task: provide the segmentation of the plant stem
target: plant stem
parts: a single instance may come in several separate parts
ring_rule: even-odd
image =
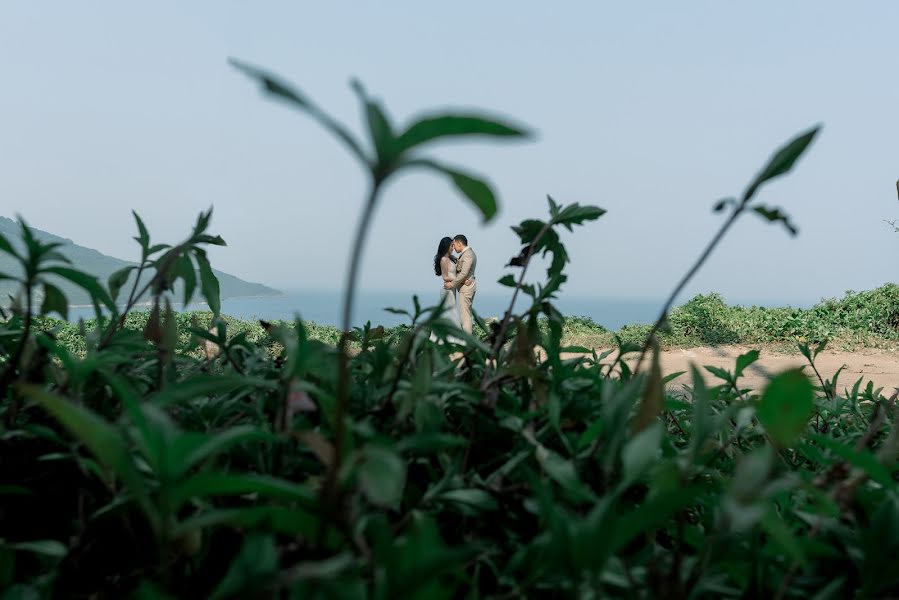
[[[504,315],[503,319],[500,324],[497,335],[491,350],[491,358],[495,359],[504,341],[505,334],[508,329],[515,303],[519,294],[532,257],[539,242],[552,226],[552,220],[541,229],[529,245],[528,252],[525,257],[521,272],[515,286],[509,306]],[[485,369],[484,378],[484,382],[488,380],[489,371]]]
[[[10,358],[10,360],[0,380],[0,397],[5,396],[9,385],[15,376],[17,366],[21,359],[30,334],[30,330],[32,325],[33,295],[32,291],[33,281],[29,279],[25,282],[26,296],[26,309],[21,337],[14,353]],[[15,424],[18,415],[19,407],[19,399],[14,395],[7,416],[7,427],[12,428]]]
[[[335,437],[334,460],[328,470],[326,480],[322,488],[324,498],[333,494],[343,457],[343,448],[346,431],[345,423],[350,386],[348,370],[349,362],[347,351],[352,314],[356,293],[357,279],[364,243],[368,232],[382,181],[376,178],[373,182],[358,223],[354,239],[343,299],[342,332],[338,346],[338,369],[337,394],[335,416]]]
[[[645,341],[638,361],[633,373],[639,371],[652,340],[659,330],[666,319],[671,308],[676,299],[706,261],[726,233],[746,208],[746,199],[738,205],[705,248],[697,260],[679,282],[667,300]]]

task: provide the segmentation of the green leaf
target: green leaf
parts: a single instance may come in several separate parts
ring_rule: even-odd
[[[772,378],[764,392],[756,411],[756,415],[773,441],[782,446],[788,446],[806,429],[808,421],[814,409],[814,391],[811,382],[800,370],[788,370]]]
[[[54,266],[42,269],[42,272],[56,275],[77,285],[89,293],[93,300],[100,302],[112,311],[116,311],[116,306],[109,295],[95,277],[68,267]]]
[[[406,163],[405,165],[429,168],[447,176],[461,193],[472,202],[482,215],[485,223],[491,221],[497,214],[497,202],[494,194],[488,183],[471,175],[428,159],[417,159]]]
[[[4,252],[18,259],[21,259],[21,257],[11,244],[6,237],[0,234],[0,251]]]
[[[622,515],[615,521],[615,525],[612,535],[612,552],[617,552],[629,543],[640,534],[664,525],[672,515],[690,505],[701,494],[706,490],[703,486],[692,486],[678,487],[650,498],[634,510]]]
[[[194,444],[186,448],[173,448],[172,453],[173,462],[179,465],[181,473],[186,472],[201,462],[224,452],[233,446],[248,442],[259,441],[266,441],[271,439],[271,434],[250,425],[243,425],[233,427],[209,437],[200,443]]]
[[[747,368],[758,360],[760,355],[759,350],[752,350],[737,357],[735,371],[734,380],[738,379]]]
[[[144,255],[151,254],[147,251],[149,248],[150,237],[148,231],[139,215],[132,209],[132,213],[135,219],[138,230],[138,236],[134,238],[141,246],[144,251]]]
[[[370,502],[378,506],[389,508],[396,507],[401,500],[406,478],[406,464],[398,454],[385,446],[368,445],[363,452],[364,460],[358,471],[360,486],[363,492]]]
[[[226,574],[209,598],[216,600],[225,598],[246,597],[255,597],[258,591],[265,588],[276,576],[279,568],[278,551],[273,535],[259,532],[251,532],[246,538],[240,551],[232,562]]]
[[[292,536],[302,536],[309,540],[317,533],[320,520],[317,515],[297,507],[259,506],[253,506],[244,508],[212,510],[184,520],[173,528],[171,534],[175,538],[187,535],[195,531],[224,526],[245,528],[264,527],[268,530]]]
[[[107,284],[109,291],[110,298],[114,301],[116,301],[121,290],[127,282],[130,275],[130,272],[137,268],[133,266],[128,266],[117,271],[111,274],[108,279]]]
[[[183,403],[190,400],[225,394],[246,386],[253,386],[271,390],[274,384],[270,381],[242,376],[235,374],[231,375],[227,374],[218,375],[206,374],[200,374],[178,382],[158,392],[147,399],[148,402],[160,407]]]
[[[63,319],[68,320],[68,302],[63,292],[57,287],[48,283],[44,283],[43,287],[44,291],[44,298],[41,309],[41,315],[47,315],[53,312],[57,312]]]
[[[536,450],[536,457],[541,466],[548,476],[561,486],[575,501],[584,502],[589,502],[593,500],[593,495],[580,480],[574,465],[571,461],[566,459],[542,446],[538,446]]]
[[[36,541],[21,542],[9,544],[9,547],[15,550],[37,554],[53,558],[60,559],[66,555],[68,548],[62,543],[55,540],[40,540]]]
[[[712,366],[704,366],[705,369],[712,374],[728,383],[731,382],[731,377],[730,373],[726,370],[718,367]]]
[[[660,361],[660,351],[657,343],[653,338],[653,356],[649,374],[637,414],[634,419],[634,432],[641,431],[657,420],[664,407],[664,391],[662,380]]]
[[[792,236],[797,235],[798,230],[786,214],[782,212],[780,208],[770,208],[763,205],[753,206],[752,210],[761,217],[770,222],[781,222]]]
[[[154,513],[150,507],[147,491],[143,480],[132,460],[127,447],[119,431],[95,413],[69,400],[30,384],[23,384],[17,387],[25,396],[35,401],[54,417],[120,478],[147,513],[148,517],[153,517]]]
[[[411,124],[396,140],[396,149],[398,153],[403,153],[413,148],[441,138],[467,136],[516,137],[530,138],[532,133],[522,127],[491,118],[475,114],[443,114],[423,117]]]
[[[432,432],[422,432],[401,439],[397,444],[397,451],[402,452],[419,453],[423,454],[438,453],[459,448],[466,446],[468,442],[463,438],[447,434]]]
[[[188,254],[183,254],[178,257],[176,268],[176,276],[181,278],[184,282],[183,299],[183,304],[187,307],[191,300],[196,289],[197,279],[193,264]]]
[[[382,168],[388,169],[397,153],[394,141],[394,135],[389,120],[380,104],[370,99],[361,83],[357,80],[352,80],[351,85],[365,108],[366,120],[373,145],[378,156],[379,162]],[[382,174],[387,175],[389,171]]]
[[[498,284],[505,286],[515,288],[517,283],[513,275],[507,274],[498,280]]]
[[[803,565],[807,564],[805,553],[796,537],[780,517],[773,511],[770,511],[761,519],[760,524],[765,531],[776,544],[789,556],[791,560],[799,563]]]
[[[436,499],[441,501],[468,506],[484,512],[498,509],[498,504],[490,494],[483,490],[471,488],[472,489],[458,489],[452,490],[442,493]]]
[[[219,281],[213,272],[205,252],[195,247],[194,254],[200,272],[201,288],[202,293],[215,317],[218,317],[220,313],[220,292]]]
[[[787,173],[791,170],[797,161],[806,150],[820,130],[820,126],[816,126],[806,132],[796,137],[783,146],[771,157],[766,165],[749,186],[744,195],[744,201],[751,199],[761,185],[770,180]]]
[[[660,447],[664,434],[662,422],[656,421],[629,440],[622,451],[622,461],[624,478],[625,482],[633,482],[640,478],[658,458],[660,454]]]
[[[590,205],[582,206],[578,203],[574,203],[564,207],[553,219],[553,224],[562,225],[571,232],[573,225],[580,225],[588,221],[596,220],[607,212],[605,209]],[[552,198],[548,196],[549,201],[553,202]]]
[[[208,471],[196,474],[174,487],[170,493],[170,500],[174,506],[178,507],[189,500],[214,496],[243,496],[248,494],[292,502],[297,502],[306,508],[314,510],[317,506],[317,498],[314,490],[294,482],[254,473],[232,473]]]
[[[322,111],[295,88],[284,82],[274,75],[235,59],[229,59],[229,63],[238,70],[261,83],[266,92],[291,103],[304,111],[344,143],[351,152],[364,163],[368,165],[369,161],[359,144],[345,128],[331,117]]]
[[[857,451],[852,447],[830,437],[818,434],[812,434],[811,439],[829,450],[834,454],[864,472],[873,480],[888,489],[894,489],[898,486],[891,476],[890,470],[878,461],[876,456],[866,450]]]

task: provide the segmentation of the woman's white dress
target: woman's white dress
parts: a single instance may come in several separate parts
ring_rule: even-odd
[[[461,327],[457,299],[458,293],[456,289],[443,289],[444,280],[441,277],[441,288],[438,303],[442,302],[443,308],[440,318],[451,321],[457,327]],[[455,278],[457,271],[455,262],[449,261],[448,277]],[[462,343],[457,339],[452,337],[448,340],[454,343]],[[436,335],[432,333],[431,337],[432,341],[437,339]]]

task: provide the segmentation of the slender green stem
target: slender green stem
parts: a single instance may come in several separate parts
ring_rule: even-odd
[[[21,337],[14,353],[10,358],[10,360],[0,380],[0,398],[7,394],[8,387],[15,377],[17,367],[23,355],[29,337],[32,324],[33,300],[33,295],[32,291],[33,281],[30,277],[25,283],[26,299],[26,308]],[[17,418],[19,409],[19,401],[14,393],[8,414],[7,415],[7,427],[13,427]]]
[[[350,389],[348,346],[351,323],[356,293],[358,275],[364,244],[367,237],[382,181],[374,179],[358,223],[353,243],[343,299],[342,332],[338,346],[338,372],[336,408],[335,412],[334,459],[328,469],[325,482],[322,488],[322,501],[334,503],[337,478],[343,459],[343,449],[346,432],[346,416]],[[325,532],[321,529],[319,538]]]
[[[678,283],[666,301],[655,323],[647,336],[634,372],[638,372],[653,339],[665,321],[676,299],[706,261],[739,216],[744,212],[746,205],[746,199],[741,204],[737,206],[706,247],[692,266]]]

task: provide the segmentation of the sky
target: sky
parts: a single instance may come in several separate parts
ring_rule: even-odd
[[[362,264],[363,290],[436,289],[431,261],[440,237],[464,232],[478,255],[479,288],[489,292],[518,246],[510,225],[546,214],[546,194],[561,203],[595,204],[609,211],[600,220],[563,237],[572,259],[565,294],[617,298],[660,298],[669,292],[722,222],[710,209],[718,198],[739,194],[777,146],[818,122],[824,129],[792,174],[763,188],[758,199],[786,211],[801,230],[797,238],[748,214],[737,225],[683,295],[716,291],[732,302],[810,302],[899,280],[899,236],[884,220],[899,219],[896,182],[899,177],[899,2],[579,2],[493,1],[292,2],[194,1],[41,3],[7,0],[0,3],[0,215],[21,215],[31,224],[119,258],[137,258],[131,209],[142,215],[155,241],[176,242],[187,234],[199,211],[215,207],[211,230],[229,243],[210,252],[215,268],[282,289],[340,288],[367,179],[343,148],[303,114],[270,99],[226,62],[232,56],[265,67],[293,83],[355,131],[363,131],[361,113],[348,81],[358,77],[400,125],[426,110],[478,108],[529,125],[537,136],[524,143],[468,142],[433,148],[429,155],[489,177],[499,194],[500,214],[489,226],[444,180],[422,173],[404,175],[385,188]]]

